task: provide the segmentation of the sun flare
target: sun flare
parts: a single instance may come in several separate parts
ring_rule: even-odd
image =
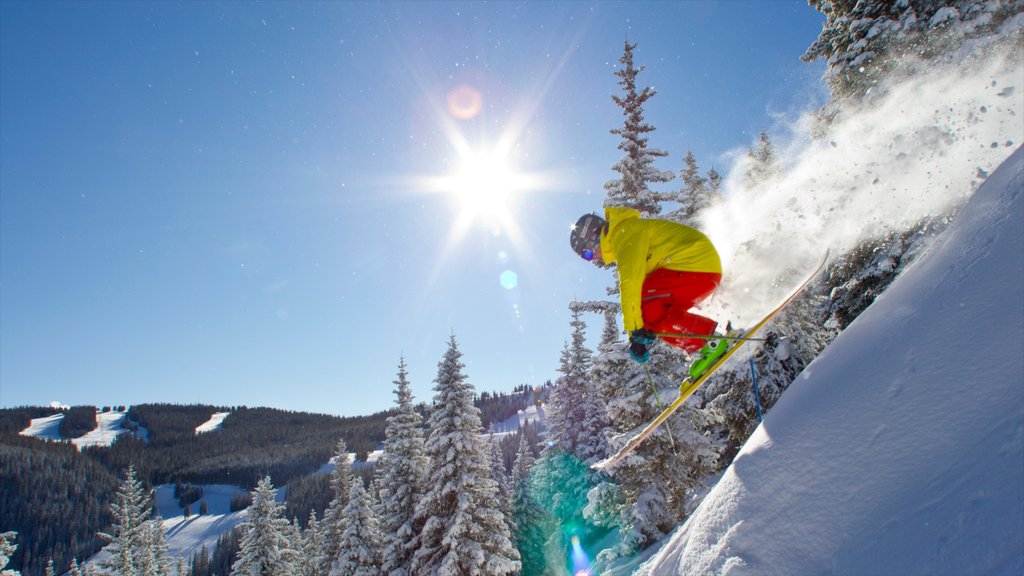
[[[524,178],[511,168],[507,159],[500,154],[492,153],[468,152],[462,156],[459,168],[448,180],[446,187],[458,204],[464,216],[473,219],[482,218],[486,220],[500,219],[509,212],[515,199],[516,192],[523,190]]]

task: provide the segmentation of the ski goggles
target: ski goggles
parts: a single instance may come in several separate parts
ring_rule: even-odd
[[[593,249],[585,248],[580,252],[580,256],[587,261],[592,261],[596,255]]]

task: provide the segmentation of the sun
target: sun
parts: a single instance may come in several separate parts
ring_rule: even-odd
[[[447,180],[445,187],[459,206],[461,217],[475,220],[479,219],[492,224],[508,216],[517,192],[522,192],[525,187],[525,177],[516,172],[505,155],[492,151],[486,152],[469,151],[462,153],[457,170]]]

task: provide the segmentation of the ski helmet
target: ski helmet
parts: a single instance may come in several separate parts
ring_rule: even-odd
[[[600,245],[600,239],[602,231],[606,224],[605,220],[596,214],[591,213],[580,217],[576,224],[572,228],[570,235],[570,244],[573,250],[584,259],[589,261],[594,259],[595,251]]]

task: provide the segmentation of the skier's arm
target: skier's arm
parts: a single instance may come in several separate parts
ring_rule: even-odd
[[[642,230],[631,227],[632,229],[619,229],[615,237],[620,286],[620,296],[623,313],[624,329],[629,332],[642,328],[644,324],[642,316],[641,303],[642,288],[646,273],[648,241]]]

